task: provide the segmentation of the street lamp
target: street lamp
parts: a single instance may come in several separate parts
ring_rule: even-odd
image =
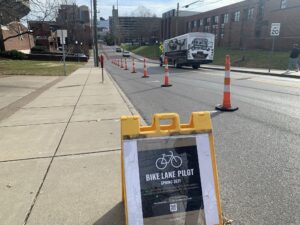
[[[200,0],[193,2],[189,4],[183,6],[182,8],[188,8],[189,6],[199,2],[203,2],[203,0]],[[179,9],[179,6],[178,7]]]
[[[75,43],[76,47],[76,53],[77,51],[76,55],[77,53],[77,61],[79,62],[78,48],[78,41],[76,39]]]

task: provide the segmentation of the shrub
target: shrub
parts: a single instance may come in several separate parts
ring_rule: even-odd
[[[26,54],[23,53],[16,50],[10,50],[12,51],[8,51],[0,52],[0,56],[6,58],[8,58],[16,60],[21,60],[26,59],[28,58]]]
[[[31,50],[32,53],[38,53],[47,52],[48,50],[43,46],[34,46],[36,47],[32,47]]]

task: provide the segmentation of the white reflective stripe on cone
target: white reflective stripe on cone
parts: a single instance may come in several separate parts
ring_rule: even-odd
[[[225,71],[225,75],[226,79],[228,77],[230,77],[230,71]]]
[[[224,85],[224,92],[230,92],[230,85]]]

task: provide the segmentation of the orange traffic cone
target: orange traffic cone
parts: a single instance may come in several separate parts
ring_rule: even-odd
[[[172,86],[169,82],[169,74],[168,61],[166,56],[164,60],[165,67],[164,82],[164,84],[160,86],[163,87],[168,87]]]
[[[225,64],[225,70],[224,87],[223,104],[224,105],[220,105],[220,104],[215,107],[216,110],[225,111],[234,111],[238,110],[238,107],[232,107],[231,104],[230,84],[230,56],[228,55],[226,55]]]
[[[146,61],[145,57],[144,59],[144,76],[143,74],[142,78],[149,78],[147,70]]]
[[[125,66],[124,70],[128,70],[126,57],[125,59]]]
[[[136,73],[135,66],[134,57],[132,60],[132,72],[130,73]]]

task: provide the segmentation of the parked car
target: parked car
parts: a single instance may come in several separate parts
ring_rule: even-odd
[[[122,52],[122,49],[118,47],[116,48],[116,52]]]
[[[124,56],[122,57],[130,57],[130,52],[126,51],[124,51],[122,55]]]
[[[82,61],[87,62],[88,60],[88,58],[85,54],[81,53],[76,53],[75,52],[74,57],[76,57],[78,61]]]

